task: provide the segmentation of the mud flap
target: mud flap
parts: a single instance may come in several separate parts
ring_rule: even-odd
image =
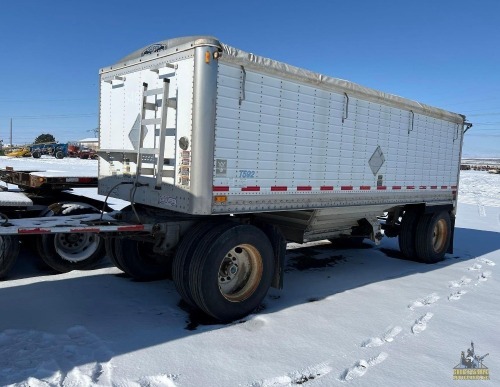
[[[454,235],[455,227],[455,216],[451,216],[450,218],[451,224],[451,231],[450,242],[448,248],[446,252],[449,254],[453,254]]]

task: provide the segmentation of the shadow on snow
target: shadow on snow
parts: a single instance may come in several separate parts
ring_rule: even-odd
[[[197,333],[226,328],[234,324],[243,323],[246,319],[229,324],[221,325],[191,309],[181,301],[172,282],[166,281],[143,283],[131,281],[122,274],[99,273],[94,275],[80,277],[59,279],[57,275],[51,276],[44,281],[0,289],[0,308],[3,312],[0,324],[0,336],[4,330],[12,329],[29,331],[38,330],[60,335],[73,327],[85,324],[86,329],[111,346],[110,357],[185,338]],[[341,292],[362,287],[369,284],[435,270],[484,255],[500,249],[499,233],[457,228],[455,235],[455,253],[437,264],[429,265],[393,258],[401,258],[397,245],[397,238],[385,239],[379,247],[366,240],[360,248],[334,250],[329,242],[288,250],[283,291],[272,289],[256,313],[263,315],[305,303],[318,301]],[[22,255],[30,262],[18,262],[11,277],[15,279],[48,274],[34,270],[38,265],[34,255],[24,250]],[[0,373],[0,383],[12,384],[21,382],[19,374]],[[60,372],[70,372],[69,368]]]

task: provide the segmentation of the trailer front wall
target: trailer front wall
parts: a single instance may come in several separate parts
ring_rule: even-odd
[[[215,131],[214,178],[214,196],[225,198],[214,200],[213,212],[243,212],[325,207],[335,205],[426,202],[451,202],[457,183],[463,125],[363,99],[338,92],[238,66],[219,60]]]
[[[115,186],[121,182],[132,182],[137,172],[137,154],[139,147],[139,136],[141,124],[146,120],[160,117],[162,108],[161,95],[147,97],[147,103],[157,103],[158,111],[148,110],[143,118],[142,115],[144,82],[148,90],[162,89],[164,77],[170,79],[169,98],[176,99],[177,108],[168,108],[166,128],[175,135],[167,135],[165,142],[165,150],[162,157],[167,160],[163,168],[162,189],[155,189],[157,155],[141,155],[142,163],[139,181],[149,186],[135,188],[133,198],[135,202],[183,212],[191,212],[194,205],[190,192],[191,186],[190,173],[193,117],[194,50],[134,65],[126,66],[101,74],[100,97],[100,135],[99,194],[108,195],[112,189],[111,196],[130,201],[132,185]],[[149,124],[144,128],[143,148],[157,149],[159,145],[159,125]],[[178,144],[181,138],[186,139],[187,149],[181,149]],[[175,69],[166,67],[166,63],[176,65]]]

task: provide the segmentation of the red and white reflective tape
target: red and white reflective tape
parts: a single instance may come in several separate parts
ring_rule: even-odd
[[[305,186],[298,186],[294,187],[282,186],[270,186],[270,192],[302,192],[325,191],[369,191],[373,190],[382,191],[387,191],[391,190],[395,191],[412,190],[435,190],[440,189],[442,190],[457,189],[457,185],[447,186],[444,185],[440,186],[428,186],[422,185],[418,186],[412,185],[403,186],[399,185],[387,186],[373,186],[362,185],[358,187],[350,185],[344,185],[339,187],[323,185],[318,188],[309,185]],[[267,191],[264,187],[257,186],[235,187],[223,186],[213,186],[213,193],[228,192],[256,192]]]

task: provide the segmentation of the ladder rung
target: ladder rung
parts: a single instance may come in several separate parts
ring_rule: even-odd
[[[148,125],[160,125],[161,123],[161,118],[156,118],[152,119],[143,119],[141,123],[143,126]]]
[[[174,128],[167,128],[165,132],[165,136],[167,137],[171,136],[175,136],[176,134],[176,129]],[[155,132],[155,136],[159,136],[160,134],[160,129],[156,129]]]
[[[144,96],[148,96],[161,94],[163,93],[163,89],[161,88],[157,88],[159,89],[153,89],[145,90],[143,94]]]
[[[177,107],[177,98],[173,97],[172,98],[168,98],[168,107],[171,108],[176,109]],[[162,106],[162,100],[160,99],[157,101],[158,105],[158,106]]]
[[[143,175],[154,175],[154,169],[152,168],[141,168],[140,174]],[[162,170],[162,177],[175,177],[175,174],[173,170]]]
[[[149,110],[156,111],[157,109],[157,104],[153,103],[144,103],[144,109]]]
[[[139,151],[140,154],[153,155],[157,155],[158,153],[158,149],[156,148],[140,148]]]

